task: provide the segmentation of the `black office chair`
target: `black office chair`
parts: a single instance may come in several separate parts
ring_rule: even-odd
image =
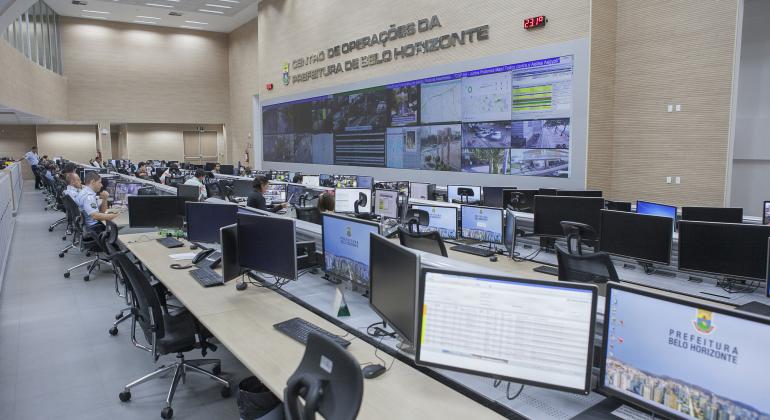
[[[218,182],[210,182],[205,184],[205,187],[207,192],[207,196],[211,198],[222,198],[221,193],[220,187]]]
[[[433,232],[413,233],[401,227],[398,228],[400,244],[405,247],[422,251],[445,257],[447,257],[447,251],[439,232]]]
[[[409,209],[406,214],[404,218],[410,232],[420,233],[419,226],[428,226],[430,219],[430,215],[427,211],[419,209]]]
[[[307,207],[295,207],[296,214],[296,218],[310,223],[318,224],[318,225],[322,224],[322,216],[320,211],[317,206],[309,206]]]
[[[75,236],[77,219],[80,214],[79,207],[71,196],[64,194],[62,197],[62,202],[64,206],[67,218],[67,228],[63,237],[62,240],[66,240],[68,235],[72,235],[72,240],[67,246],[59,251],[59,257],[63,258],[65,253],[66,253],[71,249],[78,245],[79,238]]]
[[[185,311],[172,315],[164,312],[156,292],[146,275],[131,262],[126,255],[120,253],[112,257],[129,281],[132,295],[132,329],[131,338],[134,346],[152,354],[153,359],[156,363],[160,356],[176,353],[178,361],[169,365],[162,366],[153,372],[125,386],[119,397],[123,403],[131,400],[131,388],[172,371],[174,375],[161,415],[165,420],[173,417],[172,401],[179,381],[186,377],[187,372],[204,375],[222,385],[220,392],[223,398],[230,397],[230,386],[228,381],[218,376],[221,370],[221,360],[214,359],[185,360],[184,353],[200,348],[204,357],[208,348],[213,351],[217,348],[206,341],[206,336],[192,315]],[[149,347],[139,343],[136,338],[136,328],[138,324],[141,328]],[[200,367],[211,364],[215,365],[211,372]]]
[[[85,225],[85,218],[82,213],[76,217],[75,226],[76,231],[72,236],[79,238],[78,243],[79,249],[89,257],[94,254],[94,258],[87,260],[65,270],[64,277],[69,278],[72,271],[83,266],[87,266],[87,270],[86,274],[83,278],[84,281],[90,281],[90,275],[96,267],[101,268],[102,263],[112,266],[111,262],[106,256],[97,239],[97,235],[90,232]]]
[[[609,255],[604,252],[598,252],[582,255],[573,254],[565,250],[561,246],[556,245],[558,268],[558,279],[562,281],[567,281],[583,283],[593,283],[599,285],[599,294],[605,296],[606,285],[607,281],[618,282],[619,280],[616,270]]]
[[[284,391],[284,417],[289,420],[310,420],[316,418],[316,413],[321,414],[325,419],[344,420],[352,420],[357,417],[363,396],[363,377],[359,363],[351,354],[331,339],[315,332],[310,332],[303,358],[298,368],[290,378]]]
[[[568,248],[568,252],[572,254],[575,253],[582,256],[582,247],[583,241],[591,241],[595,242],[598,238],[597,232],[592,226],[582,223],[570,221],[561,221],[560,224],[565,235]],[[574,242],[576,252],[573,251],[572,245]]]
[[[605,207],[607,210],[611,210],[628,212],[632,212],[632,206],[631,202],[617,201],[611,201],[607,200],[605,203]]]
[[[521,212],[532,212],[533,202],[528,198],[526,193],[515,191],[510,194],[509,202],[505,204],[508,209]]]

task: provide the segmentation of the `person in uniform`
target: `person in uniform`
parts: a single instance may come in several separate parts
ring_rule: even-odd
[[[100,175],[95,172],[89,172],[85,177],[85,185],[78,196],[78,206],[85,219],[85,225],[89,232],[93,234],[99,234],[107,229],[103,222],[115,219],[120,214],[114,213],[107,213],[108,195],[107,191],[102,191],[102,183]]]

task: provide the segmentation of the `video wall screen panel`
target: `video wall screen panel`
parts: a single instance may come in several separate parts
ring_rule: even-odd
[[[570,173],[570,142],[572,111],[573,54],[457,73],[270,105],[263,107],[263,157],[266,162],[300,163],[506,175],[568,178]]]

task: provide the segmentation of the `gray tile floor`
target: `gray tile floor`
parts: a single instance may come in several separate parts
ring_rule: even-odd
[[[27,182],[23,195],[21,211],[17,218],[8,267],[0,294],[0,420],[67,419],[158,419],[171,379],[170,375],[141,385],[132,390],[132,402],[120,403],[118,394],[126,383],[152,371],[156,367],[149,354],[134,348],[130,341],[128,323],[121,324],[119,335],[112,337],[107,332],[117,312],[125,303],[115,295],[113,275],[106,271],[92,275],[90,282],[83,282],[83,268],[73,273],[70,279],[63,278],[63,270],[86,259],[76,249],[60,259],[56,256],[65,243],[61,239],[63,227],[59,227],[51,234],[46,228],[62,214],[43,211],[43,196]],[[209,353],[209,357],[222,359],[223,375],[229,379],[233,388],[233,398],[221,399],[217,384],[202,377],[188,375],[187,383],[179,386],[173,404],[175,419],[235,419],[239,418],[235,398],[237,383],[251,373],[221,345],[216,353]],[[188,358],[200,358],[200,352],[189,352]],[[158,364],[174,360],[174,356],[165,356]]]

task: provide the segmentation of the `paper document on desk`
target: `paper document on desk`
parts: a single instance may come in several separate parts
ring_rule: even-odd
[[[182,260],[191,260],[196,256],[196,252],[186,252],[188,253],[184,253],[172,254],[168,256],[173,260],[177,261]]]

